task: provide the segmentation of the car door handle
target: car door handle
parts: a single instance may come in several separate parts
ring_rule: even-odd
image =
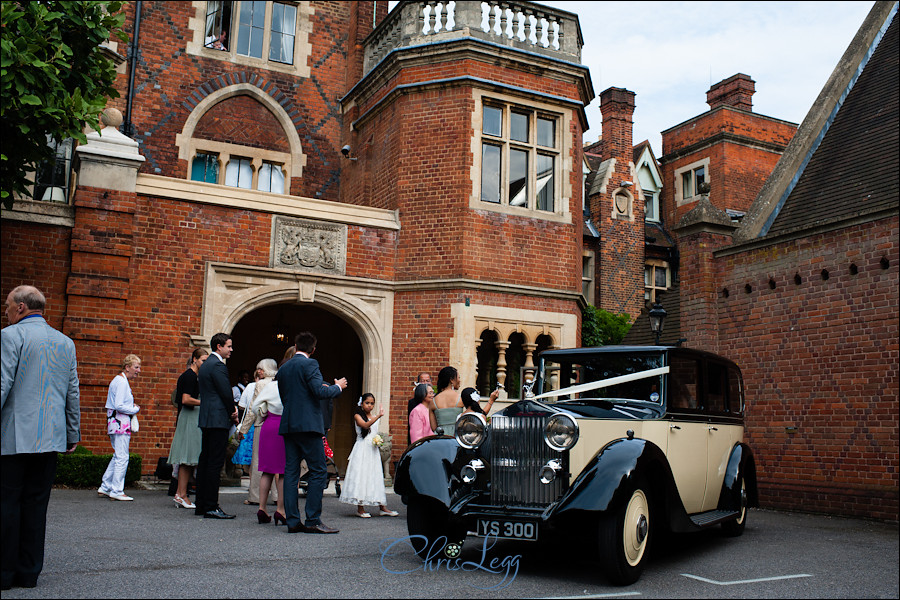
[[[670,424],[670,429],[675,430],[679,430],[682,428],[679,426],[674,424]]]
[[[709,426],[708,429],[710,432],[714,431],[718,431],[718,428],[711,426]]]

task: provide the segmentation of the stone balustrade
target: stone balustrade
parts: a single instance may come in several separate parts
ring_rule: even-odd
[[[368,73],[391,52],[396,49],[468,37],[580,64],[583,40],[578,19],[575,14],[530,2],[488,1],[406,1],[400,2],[366,39],[364,71]]]

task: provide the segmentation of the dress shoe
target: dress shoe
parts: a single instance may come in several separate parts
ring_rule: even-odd
[[[335,534],[340,533],[338,529],[331,528],[321,522],[317,524],[312,526],[305,526],[305,533],[324,534]]]
[[[276,527],[279,523],[279,521],[283,524],[287,525],[286,517],[279,512],[275,510],[274,516],[274,520]]]
[[[301,523],[295,527],[293,526],[288,526],[287,529],[288,533],[304,533],[308,532],[306,526]]]
[[[257,513],[258,523],[262,524],[270,523],[273,518],[264,511],[260,509]],[[277,511],[275,515],[278,515]],[[276,523],[277,525],[277,520]]]
[[[199,507],[198,506],[195,510],[194,514],[197,516],[203,516],[205,515],[207,511]]]
[[[211,511],[207,511],[204,515],[204,518],[227,519],[234,519],[235,515],[228,514],[224,512],[220,507],[216,509]]]

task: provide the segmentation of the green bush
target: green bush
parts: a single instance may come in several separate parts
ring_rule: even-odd
[[[86,447],[78,446],[72,454],[60,454],[58,458],[55,484],[82,488],[99,487],[104,473],[113,455],[109,454],[94,455]],[[129,462],[125,477],[125,484],[129,485],[140,479],[142,471],[142,459],[140,455],[135,453],[129,453]]]
[[[601,346],[621,343],[631,326],[631,318],[626,312],[616,315],[606,310],[587,305],[582,310],[582,347],[588,347]]]

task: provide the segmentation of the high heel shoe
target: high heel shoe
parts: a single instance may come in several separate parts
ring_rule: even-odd
[[[273,518],[261,509],[257,511],[258,524],[264,524],[269,523]],[[278,514],[276,513],[276,519]]]
[[[276,526],[278,525],[280,520],[281,523],[286,525],[286,517],[277,511],[275,511],[274,516],[274,521]]]

